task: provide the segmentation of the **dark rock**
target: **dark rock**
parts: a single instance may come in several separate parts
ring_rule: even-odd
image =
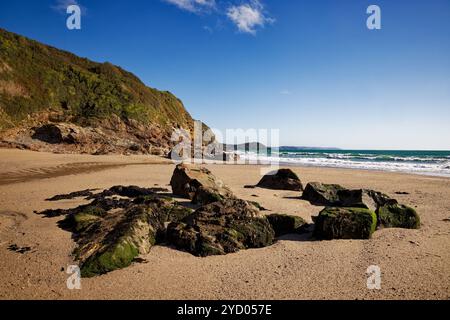
[[[48,199],[45,200],[48,201],[54,201],[67,200],[82,197],[86,198],[94,196],[93,191],[95,191],[98,189],[87,189],[85,190],[84,190],[73,192],[66,194],[64,194],[56,195]]]
[[[227,199],[222,201],[209,204],[202,207],[189,216],[177,223],[173,222],[167,227],[167,238],[168,242],[178,248],[189,252],[197,256],[203,256],[218,255],[230,253],[243,249],[264,247],[272,244],[274,240],[274,231],[266,218],[260,215],[259,211],[252,205],[243,200],[235,199]]]
[[[26,254],[24,253],[31,251],[31,247],[27,246],[23,247],[21,247],[16,244],[11,244],[13,245],[8,246],[8,250],[22,254]]]
[[[284,190],[301,191],[303,190],[303,186],[298,176],[290,169],[280,169],[265,175],[259,182],[256,186],[263,188],[279,190]]]
[[[378,211],[378,216],[379,222],[382,227],[405,228],[412,229],[416,229],[420,228],[420,218],[416,211],[412,208],[404,205],[396,204],[387,204],[380,207]]]
[[[339,185],[335,184],[323,184],[319,182],[312,182],[308,183],[302,195],[302,199],[310,202],[315,205],[332,206],[340,206],[340,200],[338,192],[342,190],[346,190],[345,188]]]
[[[297,233],[302,233],[303,229],[307,224],[305,220],[301,217],[282,214],[271,214],[266,216],[268,220],[275,232],[275,236],[278,237],[286,234]]]
[[[350,190],[336,184],[324,184],[316,182],[312,182],[307,185],[304,192],[303,191],[302,199],[310,201],[312,204],[317,205],[343,207],[360,207],[369,209],[373,211],[377,211],[379,207],[389,204],[396,204],[397,200],[391,198],[387,195],[380,192],[367,189],[358,189]]]
[[[263,211],[268,211],[268,209],[267,209],[260,204],[259,202],[255,201],[248,201],[248,203],[256,207],[258,210]]]
[[[180,164],[176,166],[170,182],[172,188],[173,194],[179,196],[191,199],[194,203],[205,204],[228,198],[233,198],[235,197],[232,192],[221,180],[217,178],[206,168],[184,164]]]
[[[364,208],[350,208],[328,207],[320,212],[318,216],[313,219],[315,223],[314,236],[319,239],[325,239],[329,240],[334,239],[369,239],[376,228],[377,222],[377,218],[375,212]]]
[[[162,240],[165,234],[166,223],[180,220],[191,214],[192,210],[180,206],[175,202],[169,199],[159,198],[147,198],[139,204],[133,204],[127,208],[110,211],[106,211],[98,207],[88,207],[66,217],[64,224],[75,232],[75,238],[78,245],[74,252],[76,259],[80,261],[82,276],[89,277],[104,273],[130,265],[138,255],[147,253],[156,242]]]
[[[60,123],[56,124],[46,124],[42,126],[35,129],[32,138],[46,142],[52,144],[61,144],[59,143],[73,144],[82,140],[83,132],[84,130],[80,127],[73,124],[67,123]]]

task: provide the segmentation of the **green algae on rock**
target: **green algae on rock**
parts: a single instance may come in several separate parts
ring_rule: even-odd
[[[307,224],[305,220],[299,216],[295,216],[283,214],[271,214],[266,216],[268,220],[275,232],[275,236],[278,237],[286,234],[297,233],[301,233],[302,229]]]
[[[314,232],[314,236],[319,239],[325,239],[329,240],[336,239],[369,239],[376,228],[377,222],[376,213],[368,209],[362,208],[327,207],[321,211],[317,217],[314,217],[315,227]]]
[[[381,227],[417,229],[420,228],[420,218],[415,209],[404,205],[396,204],[389,204],[379,208],[378,213],[378,217]]]
[[[266,218],[260,214],[258,209],[244,200],[236,199],[226,199],[221,201],[209,204],[202,207],[178,223],[172,222],[167,229],[167,238],[168,242],[178,248],[186,251],[198,256],[205,256],[225,254],[235,252],[243,249],[264,247],[273,244],[275,234],[270,224]]]

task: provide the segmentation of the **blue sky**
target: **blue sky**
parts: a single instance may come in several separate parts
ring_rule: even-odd
[[[222,130],[229,128],[280,129],[281,145],[331,146],[358,149],[450,149],[450,0],[370,0],[317,0],[313,1],[287,0],[76,0],[83,10],[81,30],[69,31],[66,27],[67,14],[62,8],[73,1],[42,0],[0,1],[0,27],[101,62],[109,61],[135,73],[149,86],[171,91],[182,99],[190,113],[210,126]],[[369,30],[366,26],[366,9],[371,3],[381,7],[382,30]]]

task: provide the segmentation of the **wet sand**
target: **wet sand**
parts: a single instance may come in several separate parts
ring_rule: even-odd
[[[56,223],[62,218],[45,218],[33,212],[51,208],[71,208],[84,202],[78,199],[49,202],[44,200],[54,195],[92,188],[108,188],[114,185],[136,185],[144,187],[167,186],[175,166],[163,158],[144,156],[110,156],[64,155],[0,149],[0,299],[450,299],[450,179],[404,174],[344,169],[293,167],[304,183],[318,181],[326,183],[338,183],[351,188],[369,188],[381,191],[416,209],[421,216],[422,226],[420,230],[386,229],[376,231],[371,240],[309,241],[306,237],[295,235],[285,236],[270,247],[243,251],[230,255],[201,258],[164,246],[155,246],[142,262],[105,275],[81,281],[81,290],[69,290],[66,285],[68,265],[75,264],[70,254],[75,246],[70,233],[59,228]],[[272,212],[299,215],[308,221],[322,209],[299,199],[299,192],[266,190],[262,189],[245,189],[243,185],[256,184],[260,178],[260,166],[230,165],[208,165],[211,171],[226,182],[238,196],[244,199],[257,201]],[[379,265],[382,273],[381,290],[368,290],[366,268],[371,265]],[[7,249],[12,245],[30,250],[22,253]],[[400,195],[395,192],[410,193]]]

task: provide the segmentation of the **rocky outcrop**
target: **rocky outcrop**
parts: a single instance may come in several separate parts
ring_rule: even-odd
[[[306,221],[302,218],[298,216],[287,215],[283,214],[271,214],[266,216],[269,222],[274,230],[276,237],[282,236],[288,234],[298,233],[302,233],[307,225]]]
[[[90,277],[125,267],[131,264],[138,255],[147,253],[155,243],[164,241],[167,224],[173,221],[179,221],[192,213],[191,209],[181,206],[176,202],[148,189],[132,186],[128,187],[116,186],[94,195],[90,189],[65,195],[56,196],[48,200],[54,201],[61,199],[66,199],[70,196],[87,196],[94,199],[88,204],[69,209],[47,210],[39,213],[47,217],[66,216],[59,222],[60,226],[66,230],[73,232],[77,247],[74,251],[75,259],[79,261],[82,275],[84,277]],[[120,199],[111,196],[122,195]]]
[[[376,228],[377,222],[376,213],[368,209],[360,208],[329,207],[322,210],[317,217],[314,217],[315,226],[314,231],[314,236],[319,239],[325,239],[329,240],[336,239],[369,239]]]
[[[270,189],[281,190],[303,191],[303,186],[298,176],[290,169],[279,169],[279,170],[271,172],[267,174],[261,179],[257,185],[257,187]]]
[[[323,184],[314,182],[307,185],[301,199],[307,200],[316,205],[322,205],[330,207],[343,207],[366,208],[376,213],[377,217],[377,225],[380,227],[418,228],[420,227],[420,219],[415,210],[404,205],[399,204],[397,200],[392,198],[385,194],[377,191],[366,189],[359,189],[351,190],[335,184]]]
[[[258,210],[244,200],[231,199],[228,199],[206,205],[197,210],[192,214],[178,222],[174,222],[169,225],[167,229],[167,241],[179,249],[184,250],[198,256],[222,255],[244,249],[265,247],[273,243],[275,234],[270,224],[266,218],[260,215]]]
[[[150,249],[157,241],[160,236],[165,230],[165,223],[169,221],[176,221],[192,212],[188,209],[179,206],[171,200],[158,198],[144,200],[142,204],[137,204],[125,209],[108,212],[97,210],[83,211],[70,216],[77,234],[77,248],[74,252],[76,259],[80,261],[82,276],[89,277],[126,267],[139,255],[148,253]]]
[[[206,168],[193,165],[183,164],[178,164],[173,173],[170,183],[174,195],[187,198],[198,204],[206,204],[230,198],[235,198],[232,192],[224,183],[224,182],[216,177]]]
[[[0,146],[59,153],[120,154],[152,154],[164,156],[174,147],[173,134],[179,130],[191,136],[194,129],[194,121],[183,105],[182,101],[168,91],[161,91],[147,86],[133,74],[108,62],[98,63],[32,40],[0,28]],[[209,129],[205,124],[201,129],[202,133]],[[213,133],[209,139],[214,142]]]

